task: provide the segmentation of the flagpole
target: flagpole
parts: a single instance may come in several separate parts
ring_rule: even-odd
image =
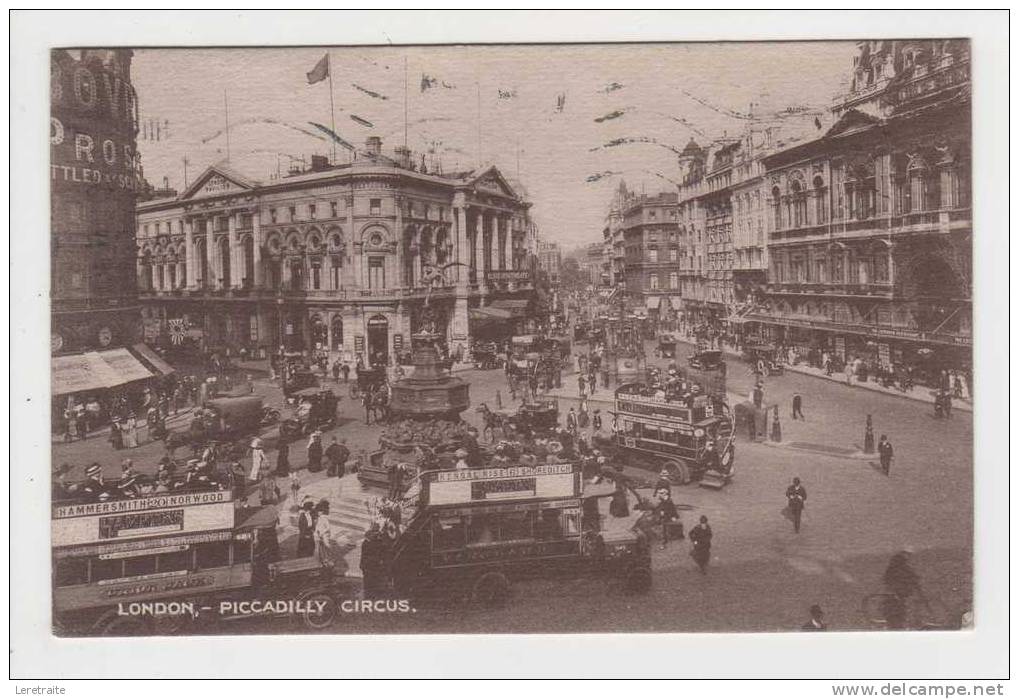
[[[331,65],[331,53],[327,51],[327,71],[329,79],[329,89],[331,113],[331,126],[334,136],[331,140],[332,142],[332,156],[333,164],[336,165],[336,143],[335,136],[336,132],[335,121],[335,114],[333,90],[333,77]]]
[[[230,144],[229,121],[227,92],[224,88],[224,101],[225,123],[226,145],[226,160],[229,164],[230,158]]]
[[[408,146],[408,63],[406,53],[404,56],[404,149],[406,150]]]

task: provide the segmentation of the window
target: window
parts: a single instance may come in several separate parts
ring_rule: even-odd
[[[648,249],[648,261],[651,263],[658,263],[658,253],[657,249]]]
[[[669,276],[669,289],[679,289],[679,284],[678,273],[672,272]]]
[[[83,584],[88,582],[88,558],[66,558],[56,561],[54,568],[54,584],[59,587]]]
[[[375,216],[381,215],[381,199],[373,198],[369,201],[370,215]]]
[[[337,202],[334,201],[330,203],[330,212],[332,218],[337,218],[338,214],[338,207]]]
[[[258,343],[258,318],[257,314],[252,314],[249,319],[249,341],[253,343]]]
[[[312,275],[312,289],[317,290],[321,289],[321,267],[320,263],[312,263],[312,269],[311,267]]]
[[[124,576],[128,577],[146,575],[150,575],[156,572],[156,556],[152,555],[146,556],[138,556],[124,559]]]
[[[196,568],[198,569],[228,566],[230,562],[230,541],[220,541],[198,544],[195,549],[196,551]]]
[[[678,251],[675,247],[670,250],[670,262],[676,262],[678,258]]]
[[[184,550],[159,554],[155,557],[158,572],[167,572],[188,570],[190,567],[191,557],[191,553],[190,549],[186,548]]]
[[[337,256],[330,259],[332,263],[330,268],[332,289],[337,289],[341,288],[341,258]]]
[[[316,217],[316,204],[308,204],[309,218],[314,221]]]
[[[649,213],[649,217],[651,220],[655,220],[657,212],[654,210],[650,210]]]
[[[95,582],[114,579],[123,577],[123,559],[92,559],[91,568],[91,581]]]
[[[434,551],[454,550],[463,548],[466,542],[465,528],[461,517],[438,517],[433,521],[432,534],[432,547]]]
[[[369,257],[368,262],[369,279],[368,280],[368,287],[372,289],[380,289],[385,288],[385,282],[384,257]]]
[[[565,534],[562,519],[562,510],[555,508],[540,510],[535,525],[535,539],[540,540],[548,540],[563,539]]]
[[[143,235],[148,238],[149,232],[149,224],[144,224],[143,229]]]
[[[297,221],[297,211],[296,206],[289,206],[289,222],[293,222]]]
[[[657,274],[651,274],[650,277],[650,289],[655,290],[659,289],[659,278]]]

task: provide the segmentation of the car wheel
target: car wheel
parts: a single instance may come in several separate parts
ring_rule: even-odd
[[[301,620],[305,627],[311,630],[318,631],[328,628],[335,622],[339,612],[339,607],[333,596],[323,591],[308,594],[301,597],[301,601],[307,606],[306,610],[302,613]]]
[[[669,461],[664,464],[664,468],[668,471],[670,480],[680,485],[684,485],[690,482],[690,473],[688,468],[682,461]]]

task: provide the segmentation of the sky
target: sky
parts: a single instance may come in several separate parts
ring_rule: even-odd
[[[135,54],[131,79],[138,93],[142,126],[138,145],[147,179],[158,188],[166,177],[171,187],[183,189],[185,157],[189,183],[208,166],[227,159],[226,125],[229,120],[229,162],[232,168],[265,182],[280,168],[285,173],[293,160],[332,152],[332,143],[310,123],[322,123],[359,148],[368,136],[381,136],[385,153],[405,142],[416,153],[429,152],[427,165],[452,172],[494,163],[507,177],[524,184],[541,237],[570,247],[600,240],[610,196],[622,177],[632,191],[673,191],[677,177],[676,153],[692,138],[702,145],[724,136],[738,136],[753,119],[762,119],[790,106],[825,113],[834,95],[845,90],[855,50],[852,42],[378,47],[341,48],[139,49]],[[331,114],[329,80],[310,85],[305,76],[327,52],[332,70],[333,106]],[[146,134],[145,123],[159,123],[158,141]],[[656,140],[605,147],[615,139]],[[422,89],[423,76],[434,79],[434,87]],[[345,163],[347,155],[341,147],[337,158]]]

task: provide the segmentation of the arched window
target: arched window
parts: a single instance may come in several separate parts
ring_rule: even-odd
[[[244,273],[242,282],[244,288],[252,288],[254,283],[255,271],[254,248],[254,242],[252,237],[246,236],[242,242],[244,261]]]
[[[792,227],[803,227],[806,223],[806,197],[801,184],[798,180],[793,180],[790,186],[791,196],[791,221]]]
[[[344,341],[343,334],[343,321],[340,315],[333,316],[331,323],[331,348],[334,350],[342,350]]]
[[[220,241],[218,245],[219,249],[220,263],[220,277],[218,283],[218,288],[225,288],[230,286],[231,282],[231,255],[229,239],[224,236]]]
[[[827,189],[824,185],[823,179],[819,176],[813,178],[814,210],[814,216],[816,224],[820,225],[826,223],[828,218],[827,207]]]

